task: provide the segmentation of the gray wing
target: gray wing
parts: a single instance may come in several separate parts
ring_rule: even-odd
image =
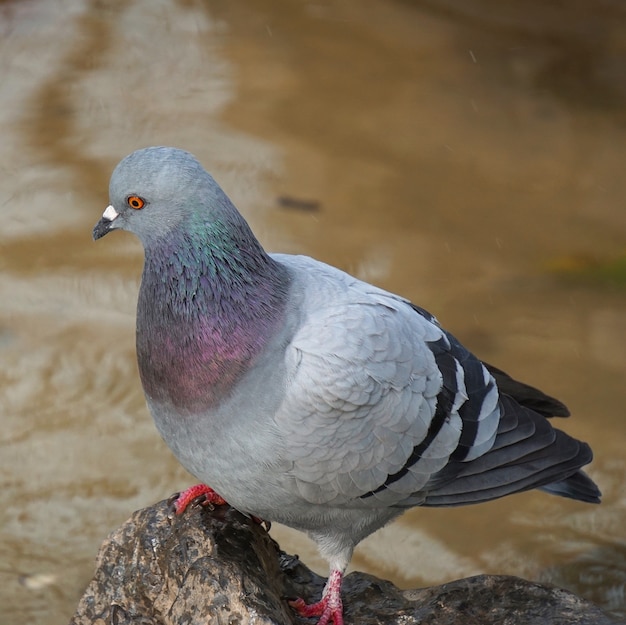
[[[420,491],[453,459],[461,461],[478,457],[492,447],[500,418],[497,389],[490,373],[464,349],[458,359],[447,335],[430,315],[399,298],[337,272],[332,277],[324,275],[310,283],[320,291],[307,294],[304,321],[286,351],[288,377],[285,398],[275,420],[286,444],[292,488],[310,503],[338,506],[384,506],[420,502]]]

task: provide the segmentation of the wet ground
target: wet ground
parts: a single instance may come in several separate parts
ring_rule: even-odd
[[[167,143],[194,151],[232,197],[270,250],[310,254],[408,297],[427,308],[481,357],[565,400],[574,416],[560,425],[593,445],[597,457],[589,471],[605,493],[604,503],[596,508],[534,492],[462,510],[414,510],[362,543],[352,564],[407,587],[432,584],[476,573],[507,573],[563,585],[616,613],[626,615],[625,377],[626,373],[626,177],[626,13],[619,2],[524,3],[519,9],[492,1],[272,0],[205,1],[26,0],[0,3],[0,215],[0,624],[66,623],[89,577],[100,540],[134,511],[194,481],[177,464],[159,438],[144,405],[134,359],[134,309],[142,256],[138,241],[122,233],[94,244],[89,233],[107,203],[108,176],[118,159],[137,147]],[[323,572],[325,567],[305,538],[284,528],[273,529],[281,543]]]

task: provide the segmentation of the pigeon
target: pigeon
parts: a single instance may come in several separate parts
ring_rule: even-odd
[[[585,502],[600,503],[600,490],[580,468],[592,461],[591,447],[552,427],[548,417],[569,415],[565,405],[474,356],[427,311],[405,299],[307,256],[267,253],[226,194],[192,154],[172,147],[148,147],[131,153],[117,165],[110,180],[110,203],[92,231],[95,240],[118,228],[134,233],[144,246],[145,259],[137,306],[136,347],[140,376],[148,407],[162,437],[182,465],[202,483],[179,496],[178,511],[200,492],[217,504],[226,503],[254,518],[281,523],[309,534],[328,563],[330,574],[320,600],[310,605],[299,599],[290,602],[300,615],[319,618],[319,625],[343,625],[342,579],[356,544],[409,508],[473,504],[536,488]]]

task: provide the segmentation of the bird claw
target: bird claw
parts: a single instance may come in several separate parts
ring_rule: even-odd
[[[215,506],[228,505],[226,501],[211,488],[204,484],[197,484],[181,492],[175,493],[167,500],[168,506],[172,507],[175,515],[180,515],[189,507],[193,508],[203,506],[213,510]],[[267,533],[271,528],[271,522],[250,514],[251,520],[264,528]]]
[[[179,493],[172,495],[168,500],[168,505],[172,506],[176,515],[182,514],[188,507],[209,506],[213,509],[216,506],[228,504],[225,500],[212,489],[208,486],[204,484],[197,484]]]
[[[271,522],[256,516],[252,515],[250,517],[252,521],[256,524],[260,525],[268,534],[271,528]]]
[[[332,622],[335,625],[344,625],[342,604],[335,605],[329,600],[328,596],[324,596],[320,601],[313,604],[306,604],[302,597],[289,602],[290,606],[301,616],[306,618],[318,616],[320,617],[317,625],[327,625]]]
[[[174,492],[166,501],[168,507],[174,507],[174,502],[178,499],[181,494],[181,492]]]
[[[319,616],[320,618],[317,625],[328,625],[331,621],[335,625],[343,625],[343,606],[341,596],[341,588],[343,573],[341,569],[333,569],[323,592],[321,600],[312,604],[306,604],[302,598],[297,599],[288,603],[297,611],[299,615],[306,617]]]

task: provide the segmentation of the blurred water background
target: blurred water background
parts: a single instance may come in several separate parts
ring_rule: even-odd
[[[403,587],[430,585],[477,573],[506,573],[565,586],[617,614],[626,615],[626,490],[624,486],[626,418],[626,8],[618,1],[372,0],[6,0],[0,3],[0,476],[0,624],[65,624],[90,577],[100,541],[134,511],[192,483],[161,441],[146,410],[135,364],[133,319],[143,252],[134,237],[120,233],[94,245],[90,230],[107,204],[111,168],[128,152],[147,145],[171,144],[194,152],[236,202],[268,249],[311,255],[408,297],[426,308],[482,358],[564,400],[574,415],[559,425],[592,445],[597,457],[589,471],[605,493],[604,504],[595,508],[533,492],[462,510],[414,510],[362,543],[351,566],[392,580]],[[325,567],[306,537],[278,526],[271,531],[282,545],[325,574]]]

